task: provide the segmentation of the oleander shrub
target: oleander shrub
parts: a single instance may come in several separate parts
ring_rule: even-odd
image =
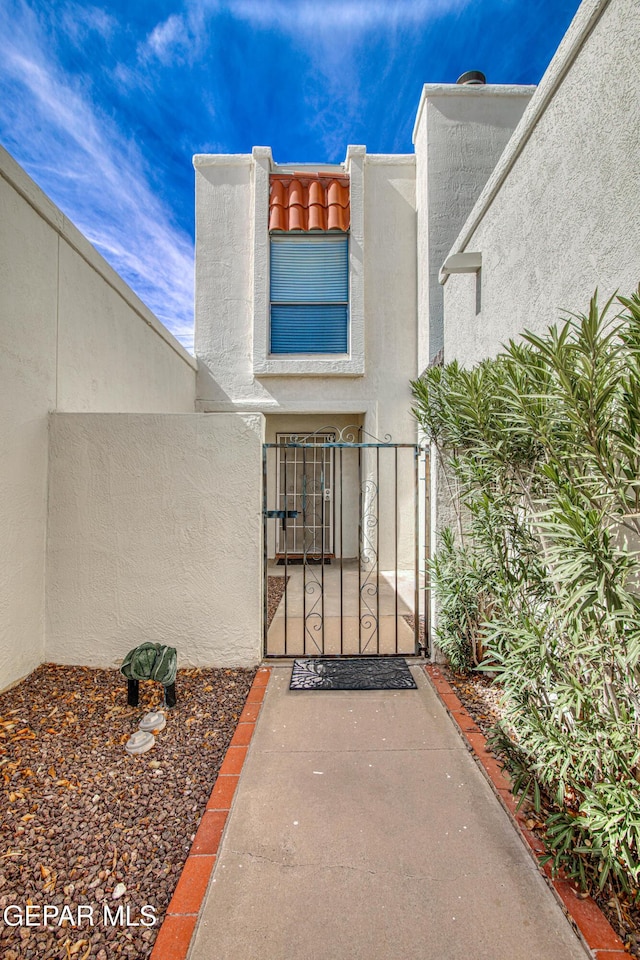
[[[465,674],[481,663],[484,652],[482,629],[486,615],[486,606],[490,601],[482,575],[474,554],[464,547],[456,547],[453,530],[447,529],[442,534],[440,548],[434,558],[432,568],[432,581],[441,599],[439,606],[437,636],[439,646],[456,672]]]
[[[518,784],[540,802],[541,791],[553,804],[546,831],[550,860],[584,886],[613,882],[637,897],[640,870],[640,294],[600,307],[595,294],[585,315],[571,315],[542,335],[526,334],[506,346],[499,356],[464,370],[455,363],[432,369],[412,385],[417,420],[435,448],[455,512],[456,523],[443,534],[432,566],[439,613],[438,642],[457,669],[471,669],[480,650],[503,686],[508,712],[497,737],[510,744],[505,754]]]

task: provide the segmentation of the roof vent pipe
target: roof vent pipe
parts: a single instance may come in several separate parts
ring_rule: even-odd
[[[486,84],[486,77],[481,71],[474,70],[463,73],[457,80],[456,85],[482,85]]]

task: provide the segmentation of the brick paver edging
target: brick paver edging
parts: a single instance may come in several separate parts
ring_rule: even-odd
[[[552,879],[550,864],[540,865],[538,859],[545,851],[539,838],[527,828],[525,816],[519,811],[510,787],[510,780],[486,745],[486,738],[462,704],[451,686],[436,665],[425,665],[425,671],[442,703],[457,726],[462,738],[475,757],[498,798],[507,812],[570,919],[574,923],[593,956],[599,960],[628,960],[629,954],[625,952],[623,943],[591,897],[583,899],[578,897],[574,886],[564,878]]]
[[[150,960],[186,960],[201,906],[204,900],[215,863],[220,842],[250,741],[253,734],[271,672],[270,668],[260,668],[256,674],[233,737],[230,743],[177,885],[154,945]]]

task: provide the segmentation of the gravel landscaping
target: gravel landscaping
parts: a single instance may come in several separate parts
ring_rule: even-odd
[[[458,675],[445,665],[439,665],[439,668],[450,684],[463,704],[482,731],[486,737],[492,728],[505,714],[505,707],[501,704],[502,691],[489,676],[483,673],[473,673],[467,676]]]
[[[167,724],[150,752],[130,757],[123,747],[145,713],[162,705],[162,688],[154,682],[140,682],[140,707],[127,707],[127,683],[118,672],[44,664],[13,688],[0,695],[0,781],[2,816],[0,826],[0,919],[8,906],[8,921],[15,924],[30,903],[33,926],[0,924],[0,956],[5,960],[90,960],[109,960],[116,957],[148,958],[252,682],[254,670],[180,669],[176,683],[178,706],[166,712]],[[47,926],[43,924],[43,906],[50,908]],[[62,921],[64,905],[71,909]]]

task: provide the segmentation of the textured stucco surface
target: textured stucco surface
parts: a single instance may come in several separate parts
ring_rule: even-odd
[[[180,665],[253,666],[260,658],[262,602],[261,481],[264,418],[260,415],[206,415],[60,414],[51,415],[48,549],[47,554],[47,657],[55,662],[111,666],[119,662],[129,649],[146,640],[177,646]]]
[[[59,407],[81,410],[194,410],[196,363],[17,164],[0,147],[0,413],[0,688],[31,671],[45,657],[45,552],[47,503],[48,413]]]
[[[640,198],[640,154],[637,147],[640,124],[640,75],[637,69],[637,53],[640,48],[640,7],[635,0],[589,0],[583,4],[514,137],[525,142],[490,203],[481,201],[469,220],[477,224],[469,236],[466,230],[462,248],[482,252],[481,311],[477,313],[472,277],[451,275],[445,285],[445,359],[470,364],[499,350],[500,345],[526,328],[540,332],[560,318],[561,310],[585,311],[596,286],[602,302],[617,289],[628,295],[640,281],[640,227],[637,214]],[[537,113],[538,97],[552,96],[546,108]],[[601,12],[590,34],[584,39],[584,27]]]
[[[524,112],[535,88],[497,85],[463,87],[428,84],[424,87],[414,134],[417,169],[417,243],[418,261],[421,266],[418,276],[419,366],[421,372],[443,346],[443,292],[438,280],[438,273],[446,255]]]
[[[395,442],[415,442],[417,428],[410,414],[411,400],[409,381],[417,375],[415,157],[409,156],[367,155],[361,147],[349,147],[348,158],[355,188],[351,195],[352,230],[356,241],[351,243],[350,311],[364,320],[364,375],[347,376],[338,359],[332,371],[330,360],[313,376],[293,360],[288,375],[263,375],[254,366],[256,328],[253,311],[266,309],[264,280],[269,266],[256,257],[268,249],[267,221],[268,205],[267,179],[269,155],[265,148],[256,148],[252,156],[196,158],[196,323],[195,348],[199,363],[197,408],[204,411],[257,410],[267,415],[320,417],[326,425],[342,415],[361,415],[365,431],[376,438],[388,436]],[[402,471],[399,484],[400,511],[399,538],[403,565],[413,564],[413,475]],[[374,467],[370,456],[364,457],[364,473],[371,475]],[[258,208],[252,190],[261,188],[264,204]],[[264,230],[264,244],[255,243],[253,231]],[[392,492],[393,486],[387,473],[380,486]],[[391,471],[390,461],[382,459],[381,472]],[[394,508],[389,500],[380,509],[389,512]]]
[[[197,398],[205,398],[232,407],[235,397],[243,395],[245,383],[249,380],[252,360],[252,204],[252,162],[250,156],[241,155],[222,159],[214,165],[197,165],[195,172],[196,200],[195,324],[195,351],[199,365],[198,371]]]
[[[29,672],[42,660],[44,648],[44,572],[47,493],[47,412],[55,404],[55,339],[56,329],[57,235],[4,179],[0,178],[0,357],[0,526],[2,541],[0,551],[0,689]]]
[[[63,411],[126,412],[194,412],[195,370],[191,357],[187,360],[169,346],[163,337],[134,311],[129,303],[105,281],[101,273],[92,268],[66,240],[61,238],[59,256],[58,338],[58,386],[57,409]]]
[[[257,149],[252,156],[202,158],[196,165],[196,317],[195,350],[199,363],[197,395],[199,409],[218,411],[255,409],[267,413],[367,413],[366,429],[373,433],[391,433],[395,441],[413,439],[416,432],[408,412],[410,404],[409,378],[417,374],[415,178],[414,157],[365,155],[354,148],[351,162],[362,166],[362,190],[351,198],[352,219],[363,225],[362,262],[350,279],[351,309],[364,317],[365,375],[346,376],[343,371],[317,367],[316,376],[298,373],[295,361],[291,366],[291,375],[261,376],[254,369],[254,309],[264,309],[264,280],[268,273],[268,263],[255,263],[254,230],[265,229],[263,249],[268,250],[267,233],[268,192],[264,191],[265,216],[254,224],[254,180],[266,184],[265,157]],[[254,298],[254,285],[260,286],[262,294]]]

